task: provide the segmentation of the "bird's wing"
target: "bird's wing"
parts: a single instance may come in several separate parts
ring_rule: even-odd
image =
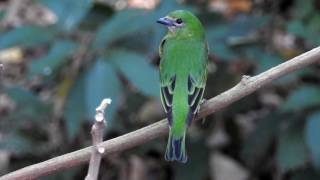
[[[200,53],[204,56],[199,57],[201,61],[197,61],[197,64],[193,66],[195,68],[192,68],[188,77],[188,104],[190,108],[190,110],[193,114],[195,117],[198,112],[200,107],[201,100],[202,100],[206,84],[207,74],[207,67],[208,59],[207,61],[208,55],[208,48],[206,43],[203,50],[202,48],[202,51],[204,52]]]
[[[198,113],[199,109],[200,106],[199,106],[203,96],[205,87],[205,78],[203,77],[201,81],[197,81],[196,78],[192,78],[194,77],[190,74],[188,77],[188,104],[190,108],[190,110],[194,116]]]
[[[160,45],[159,46],[159,56],[162,57],[163,52],[163,48],[166,41],[166,35],[161,41]]]
[[[161,85],[160,89],[161,99],[162,104],[167,115],[167,118],[170,126],[172,123],[172,108],[173,94],[175,86],[176,78],[175,74],[170,71],[167,70],[169,69],[162,69],[160,64],[160,79]],[[164,47],[166,43],[167,36],[165,36],[162,40],[159,47],[159,54],[161,58],[162,59]]]
[[[176,79],[175,76],[173,76],[169,79],[165,79],[165,81],[162,77],[161,89],[160,87],[161,98],[162,104],[167,115],[168,120],[170,125],[172,124],[172,106],[173,94],[175,86]]]

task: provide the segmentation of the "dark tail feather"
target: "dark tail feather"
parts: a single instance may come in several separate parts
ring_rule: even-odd
[[[170,132],[167,147],[165,155],[165,160],[170,161],[177,161],[182,163],[186,163],[187,161],[187,157],[185,149],[185,132],[183,136],[177,137],[173,136],[171,132],[170,130]]]

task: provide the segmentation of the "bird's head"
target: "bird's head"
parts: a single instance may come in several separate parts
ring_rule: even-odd
[[[164,25],[168,27],[170,36],[171,35],[179,38],[198,37],[202,37],[204,36],[204,32],[203,27],[201,23],[196,16],[194,16],[191,12],[184,10],[175,10],[177,11],[170,12],[168,15],[157,20],[157,22]]]

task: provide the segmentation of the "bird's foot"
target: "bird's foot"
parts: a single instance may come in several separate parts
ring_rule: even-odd
[[[206,102],[209,100],[203,98],[202,100],[201,98],[200,105],[201,106]]]

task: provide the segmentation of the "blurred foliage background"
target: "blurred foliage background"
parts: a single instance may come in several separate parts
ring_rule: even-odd
[[[197,1],[183,0],[176,1],[162,0],[102,0],[98,1],[82,0],[2,0],[0,4],[0,61],[1,65],[0,70],[0,175],[69,152],[91,145],[90,130],[96,107],[104,97],[112,97],[112,105],[108,107],[106,115],[107,121],[106,139],[116,137],[155,122],[164,117],[159,98],[158,71],[157,66],[159,62],[158,45],[167,30],[154,22],[174,9],[188,9],[197,15],[205,25],[210,51],[209,75],[205,97],[210,98],[232,87],[240,80],[242,75],[255,75],[268,69],[316,46],[320,43],[320,2],[315,0],[201,0]],[[320,65],[313,66],[291,74],[278,80],[223,110],[207,117],[203,122],[197,122],[189,129],[187,141],[189,161],[186,165],[165,162],[163,156],[167,139],[161,138],[125,152],[104,158],[100,172],[100,179],[157,180],[169,179],[180,180],[307,180],[320,179]],[[66,170],[40,179],[83,179],[87,170],[87,165]]]

